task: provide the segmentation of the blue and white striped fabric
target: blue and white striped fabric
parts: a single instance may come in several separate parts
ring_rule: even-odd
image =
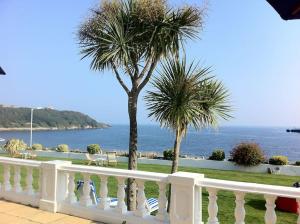
[[[150,198],[148,199],[147,200],[146,207],[149,212],[152,213],[154,211],[158,210],[158,199],[156,198]]]
[[[95,187],[94,183],[91,180],[90,182],[90,197],[92,200],[93,204],[97,204],[97,200],[96,196]],[[83,194],[83,187],[84,181],[80,180],[78,181],[77,182],[77,190],[79,193],[81,197]]]
[[[145,206],[149,213],[151,213],[154,211],[158,210],[158,202],[157,198],[149,198],[148,200],[147,198],[146,204]],[[101,200],[101,198],[97,198],[96,195],[95,186],[93,182],[91,180],[90,184],[90,188],[91,188],[90,192],[90,196],[92,200],[93,204],[97,205]],[[78,181],[77,182],[77,190],[81,197],[83,194],[83,187],[84,181],[80,180]],[[110,207],[114,208],[116,207],[118,203],[118,199],[116,198],[112,198],[108,197],[107,200],[109,201]]]

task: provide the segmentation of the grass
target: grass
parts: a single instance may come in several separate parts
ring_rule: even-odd
[[[229,171],[206,169],[196,168],[180,167],[178,170],[188,172],[201,173],[205,175],[205,177],[218,179],[258,183],[274,185],[290,186],[295,182],[299,181],[298,177],[291,176],[275,175],[256,173],[250,173],[235,171]],[[265,205],[265,201],[262,195],[251,194],[247,194],[245,198],[246,219],[246,223],[254,223],[252,224],[264,223]],[[219,209],[218,216],[220,223],[234,223],[235,221],[234,217],[235,199],[233,192],[225,191],[219,191],[218,196],[218,205]],[[297,215],[289,213],[277,211],[277,224],[295,224],[297,219]],[[170,172],[170,166],[159,165],[139,164],[138,168],[141,170],[153,172],[168,173]],[[153,182],[146,182],[146,186],[145,191],[147,198],[152,197],[158,197],[158,186]],[[111,177],[108,180],[109,196],[116,197],[117,189],[117,182],[115,178]],[[203,221],[206,221],[208,216],[207,212],[208,200],[208,194],[204,189],[203,196]],[[97,192],[99,192],[100,181],[99,177],[92,175],[91,178],[94,182],[96,186]],[[23,167],[21,170],[21,186],[25,186],[26,171]],[[37,188],[38,184],[38,173],[35,169],[34,173],[34,187]],[[53,160],[59,158],[39,157],[38,160],[43,161]],[[127,164],[123,163],[119,163],[116,168],[127,169]],[[82,160],[70,160],[75,164],[86,164],[86,162]],[[2,167],[0,167],[0,180],[3,184],[3,174]],[[76,180],[83,178],[80,174],[76,174]],[[11,182],[13,183],[13,178],[11,178]]]

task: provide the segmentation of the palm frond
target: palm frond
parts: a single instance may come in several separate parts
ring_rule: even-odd
[[[227,119],[231,118],[230,114],[231,108],[228,103],[229,95],[227,90],[223,85],[223,84],[210,75],[211,71],[210,67],[203,68],[193,64],[187,65],[185,59],[181,61],[174,59],[168,59],[163,65],[159,76],[155,78],[152,82],[153,91],[147,91],[147,95],[145,97],[147,107],[149,111],[149,117],[153,117],[157,121],[163,126],[176,130],[181,129],[184,133],[190,125],[197,129],[212,125],[216,125],[219,118]]]
[[[117,0],[115,1],[105,1],[100,8],[94,9],[90,18],[81,25],[78,34],[81,49],[82,58],[91,57],[91,68],[96,70],[111,69],[111,62],[120,67],[133,69],[137,69],[139,64],[149,59],[156,61],[164,57],[177,53],[183,45],[184,40],[196,38],[199,31],[203,23],[202,12],[194,7],[187,7],[179,9],[172,9],[167,7],[165,0],[157,0],[155,4],[150,0]]]

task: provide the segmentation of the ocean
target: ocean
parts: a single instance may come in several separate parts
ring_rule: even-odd
[[[200,131],[189,129],[186,138],[182,141],[181,154],[197,156],[209,156],[214,149],[223,149],[228,157],[231,149],[237,144],[241,142],[255,142],[259,144],[267,156],[278,155],[283,155],[288,156],[291,161],[300,160],[300,133],[287,133],[286,128],[262,127],[221,127],[217,130],[207,129]],[[33,142],[42,144],[47,147],[52,147],[61,144],[68,144],[70,148],[85,151],[87,145],[97,143],[105,150],[128,150],[128,135],[129,129],[128,125],[113,125],[111,128],[103,129],[71,130],[55,131],[33,131]],[[139,125],[138,147],[140,151],[155,151],[160,153],[164,150],[172,147],[174,140],[174,134],[168,130],[156,126],[146,125]],[[0,132],[0,138],[6,139],[15,138],[19,138],[24,140],[28,145],[30,136],[29,131],[13,131],[9,132]]]

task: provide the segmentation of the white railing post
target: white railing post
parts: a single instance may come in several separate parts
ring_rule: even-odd
[[[166,183],[162,182],[158,182],[159,190],[159,194],[158,203],[159,207],[158,212],[156,216],[156,219],[162,222],[164,222],[168,220],[167,205],[166,188]]]
[[[124,202],[126,194],[125,193],[125,189],[126,185],[125,184],[125,179],[121,177],[119,177],[117,178],[118,184],[118,190],[117,195],[118,201],[117,205],[116,210],[117,211],[122,214],[125,214],[123,213],[127,212],[127,207],[125,201]]]
[[[82,175],[84,176],[83,193],[83,194],[80,198],[80,204],[83,206],[87,207],[92,205],[92,200],[90,196],[91,187],[90,184],[90,176],[91,175],[87,174]]]
[[[266,206],[265,220],[265,224],[276,224],[277,218],[275,211],[275,206],[276,208],[275,201],[277,197],[278,196],[270,195],[264,195],[266,202],[265,206]]]
[[[244,206],[245,202],[244,198],[246,193],[237,191],[235,193],[236,198],[235,203],[236,203],[235,212],[235,224],[245,224],[245,214],[246,214]]]
[[[103,176],[105,175],[101,176],[100,177],[101,181],[100,192],[99,194],[101,199],[100,198],[100,202],[98,206],[100,209],[105,210],[105,209],[109,208],[109,202],[107,200],[108,189],[107,184],[108,180],[107,182],[107,176]]]
[[[148,214],[147,210],[146,209],[146,198],[144,190],[145,189],[144,182],[143,180],[136,180],[137,185],[138,189],[137,198],[137,210],[135,211],[135,215],[141,217],[143,217]]]
[[[33,173],[32,167],[27,167],[27,171],[26,184],[26,191],[28,195],[33,195],[34,193],[32,183],[33,185],[33,180],[32,171]]]
[[[71,204],[77,202],[77,200],[74,190],[75,192],[75,174],[73,172],[69,172],[68,179],[68,191],[67,202]]]
[[[9,191],[11,190],[10,177],[10,165],[4,165],[4,186],[3,190],[5,191]]]
[[[201,195],[196,193],[197,183],[198,185],[205,175],[192,173],[182,172],[178,172],[173,174],[169,175],[169,179],[171,184],[171,194],[170,217],[170,224],[197,224],[202,223],[202,220],[199,220],[199,217],[202,217],[202,205],[200,204],[202,200],[200,199]]]
[[[72,163],[68,161],[60,161],[56,160],[58,161],[52,161],[44,162],[41,164],[42,184],[42,190],[40,202],[40,209],[47,211],[54,212],[58,211],[57,210],[58,203],[62,202],[65,199],[67,191],[67,175],[63,172],[58,172],[58,168],[64,165],[69,165]]]
[[[217,198],[217,194],[218,190],[214,188],[207,188],[207,190],[209,194],[208,214],[209,214],[208,220],[207,224],[219,224],[218,217],[217,219],[218,211]]]
[[[22,190],[20,182],[21,180],[20,170],[20,166],[16,165],[14,167],[14,192],[17,193],[21,192]]]

